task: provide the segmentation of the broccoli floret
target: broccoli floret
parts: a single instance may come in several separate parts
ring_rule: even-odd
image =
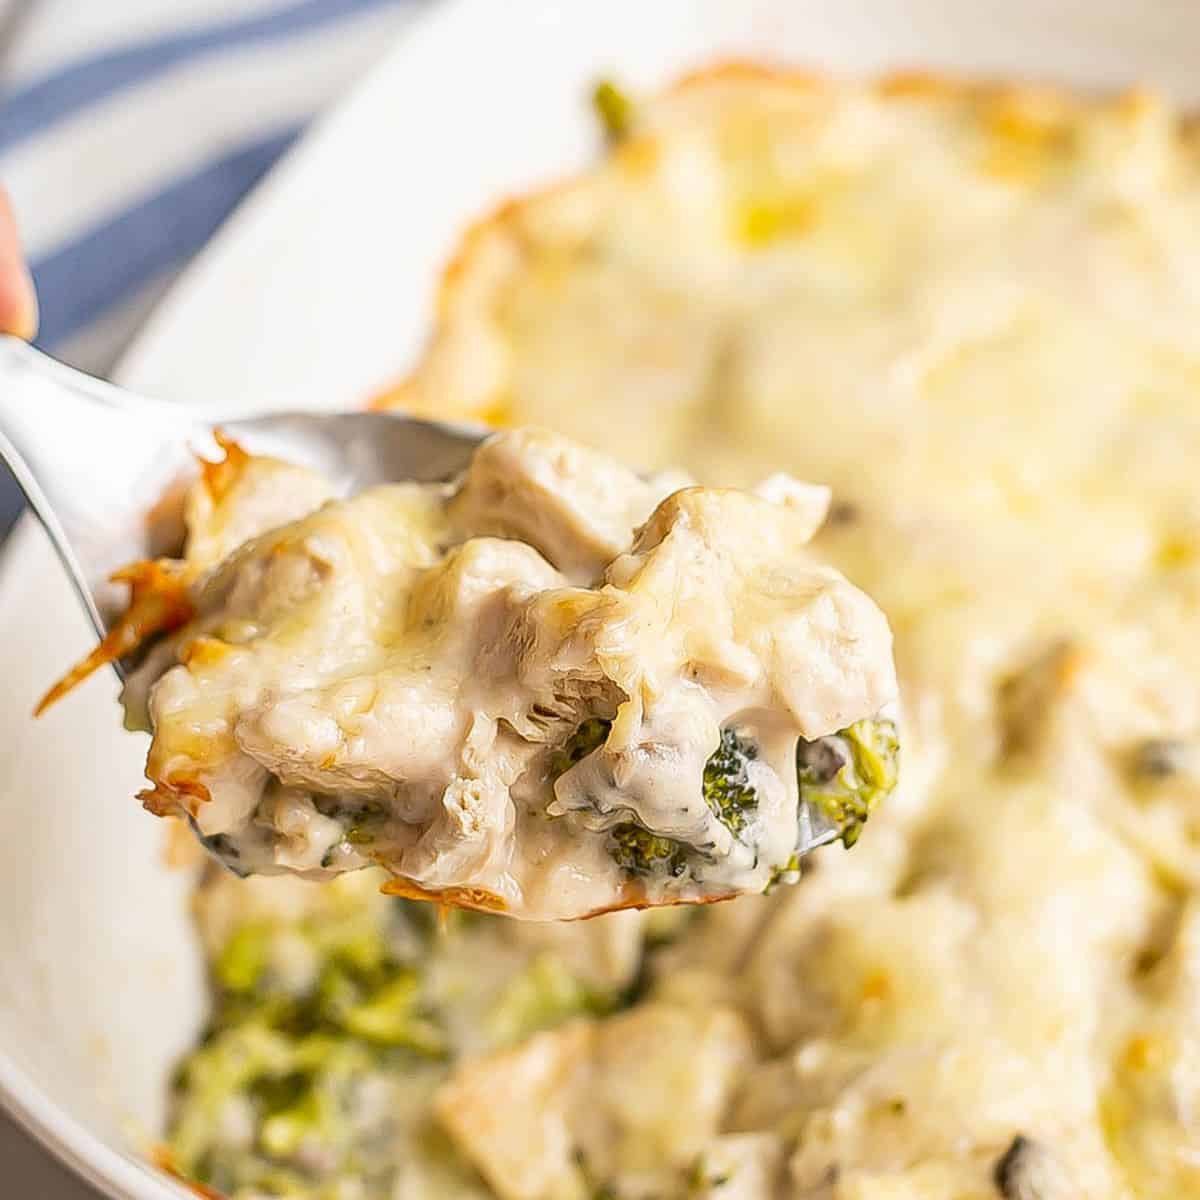
[[[588,718],[579,725],[571,736],[550,755],[549,769],[552,779],[556,779],[577,763],[601,746],[606,741],[612,722],[601,718]]]
[[[634,823],[623,823],[611,829],[610,840],[614,859],[623,869],[632,874],[666,873],[675,876],[681,875],[685,869],[685,847],[677,841],[655,834]]]
[[[757,808],[757,794],[749,781],[747,763],[757,757],[757,748],[753,743],[740,737],[731,729],[722,729],[718,749],[709,757],[703,772],[703,796],[710,810],[736,835],[740,834]]]
[[[749,780],[747,765],[758,754],[755,745],[729,728],[721,731],[719,746],[706,762],[702,784],[703,796],[709,809],[737,836],[741,833],[757,808],[757,795]],[[684,872],[686,847],[674,840],[653,833],[630,821],[616,826],[611,833],[612,854],[623,869],[636,874],[667,872],[675,876]],[[589,718],[550,756],[550,774],[554,780],[602,745],[611,729],[611,722],[600,718]]]
[[[267,968],[271,943],[275,931],[269,923],[262,921],[246,921],[236,929],[214,961],[212,967],[216,980],[225,991],[231,993],[250,994],[256,990]]]
[[[410,1173],[420,1194],[483,1198],[479,1186],[440,1134],[412,1117],[464,1047],[505,1045],[581,1014],[604,1014],[626,1003],[624,992],[591,986],[548,949],[525,961],[532,949],[491,924],[508,927],[505,918],[454,912],[444,922],[427,902],[379,899],[374,883],[349,878],[321,887],[321,899],[300,916],[249,916],[233,927],[212,959],[213,1013],[209,1030],[176,1072],[165,1162],[184,1177],[225,1194],[317,1199],[411,1194]],[[487,972],[488,987],[478,991],[478,948],[486,948]]]
[[[351,1120],[361,1080],[434,1076],[453,1049],[424,983],[421,964],[430,951],[419,925],[427,915],[423,904],[366,905],[336,892],[326,904],[298,921],[252,917],[235,927],[212,963],[214,1010],[206,1040],[182,1063],[176,1081],[170,1141],[173,1160],[184,1175],[230,1193],[257,1188],[267,1195],[317,1195],[307,1178],[310,1158],[329,1163],[328,1174],[357,1174],[356,1149],[368,1135]],[[225,1133],[231,1111],[255,1123],[253,1145],[230,1145]],[[381,1115],[380,1131],[390,1132],[390,1119]],[[294,1175],[297,1187],[284,1185]]]
[[[508,982],[486,1020],[490,1045],[505,1047],[517,1044],[535,1032],[553,1028],[580,1014],[605,1015],[614,1009],[617,998],[613,993],[589,987],[554,953],[543,953],[536,957]]]
[[[684,866],[684,847],[678,842],[652,833],[636,823],[628,822],[615,826],[610,833],[610,850],[617,864],[630,874],[648,874],[666,871],[674,876],[682,873]],[[589,718],[580,724],[573,734],[550,755],[549,770],[552,780],[557,778],[601,746],[606,741],[612,722],[599,718]]]
[[[270,1025],[264,1015],[215,1032],[186,1061],[180,1072],[171,1139],[172,1157],[185,1175],[228,1191],[250,1182],[265,1187],[268,1176],[275,1181],[286,1175],[303,1183],[303,1175],[291,1175],[301,1148],[338,1158],[353,1139],[348,1120],[355,1080],[373,1069],[370,1052],[359,1043],[321,1033],[298,1037]],[[253,1148],[236,1148],[223,1141],[222,1120],[231,1105],[247,1105],[259,1124]],[[302,1186],[294,1190],[272,1186],[271,1195],[309,1195]]]
[[[796,758],[801,800],[815,807],[839,827],[843,844],[848,848],[857,841],[864,823],[879,801],[894,789],[898,774],[899,744],[894,722],[884,719],[868,719],[857,722],[836,734],[810,741],[799,740]]]
[[[593,106],[604,128],[606,134],[611,141],[618,141],[627,134],[633,122],[634,106],[628,95],[610,80],[600,80],[594,87],[592,97]]]
[[[338,1015],[340,1025],[349,1033],[377,1045],[402,1047],[430,1057],[442,1057],[447,1051],[446,1037],[436,1023],[420,1011],[419,980],[412,972],[401,972],[358,1001],[350,1003]]]

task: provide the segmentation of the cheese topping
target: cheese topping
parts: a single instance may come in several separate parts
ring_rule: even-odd
[[[379,863],[397,875],[388,890],[540,919],[573,918],[612,908],[723,898],[796,876],[798,854],[839,834],[852,839],[867,810],[892,783],[896,750],[890,722],[872,720],[895,695],[889,631],[875,604],[805,549],[829,502],[826,490],[774,479],[764,495],[679,485],[678,476],[645,482],[615,461],[552,434],[524,430],[483,443],[457,485],[394,484],[328,503],[285,525],[277,521],[324,498],[327,489],[306,470],[258,460],[226,465],[228,490],[216,497],[208,479],[191,507],[192,619],[134,676],[127,699],[152,730],[147,803],[155,812],[186,814],[216,854],[241,874],[288,871],[318,878]]]
[[[504,211],[475,231],[448,281],[430,353],[393,400],[417,411],[543,422],[625,456],[640,469],[678,462],[715,483],[740,484],[780,468],[832,487],[837,504],[816,545],[881,603],[893,627],[906,723],[904,783],[846,862],[822,860],[798,890],[779,896],[765,936],[754,918],[715,908],[671,961],[697,991],[724,996],[763,1029],[763,1066],[726,1128],[783,1131],[789,1162],[777,1194],[839,1200],[977,1197],[1175,1200],[1200,1193],[1200,956],[1196,934],[1200,873],[1200,402],[1200,162],[1196,124],[1148,94],[1095,100],[1038,89],[957,86],[914,78],[840,85],[737,66],[706,74],[626,114],[627,134],[597,169]]]

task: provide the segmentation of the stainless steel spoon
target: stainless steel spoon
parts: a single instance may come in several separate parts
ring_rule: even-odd
[[[178,497],[197,472],[195,453],[214,450],[213,430],[218,427],[249,450],[317,468],[347,494],[385,481],[410,480],[425,482],[447,479],[463,470],[486,429],[422,420],[395,413],[355,412],[330,415],[286,412],[254,417],[217,407],[201,410],[142,397],[67,367],[15,338],[0,336],[0,458],[8,465],[54,545],[100,637],[123,607],[124,590],[108,583],[113,571],[134,560],[176,553],[183,538]]]

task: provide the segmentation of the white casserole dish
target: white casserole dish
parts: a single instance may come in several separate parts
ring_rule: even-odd
[[[848,0],[837,7],[800,0],[614,0],[605,5],[565,5],[549,0],[447,0],[405,37],[390,57],[272,178],[207,252],[165,304],[120,372],[128,384],[189,403],[218,398],[251,406],[339,406],[357,403],[405,367],[419,350],[437,272],[465,222],[497,199],[578,166],[595,150],[596,137],[585,100],[592,79],[609,72],[637,87],[650,86],[715,57],[747,55],[848,72],[910,65],[964,73],[1046,77],[1099,86],[1147,80],[1187,101],[1197,97],[1193,55],[1200,52],[1200,10],[1186,0],[1011,0],[1002,7],[951,0]],[[152,1200],[180,1194],[175,1185],[140,1163],[138,1149],[161,1121],[166,1076],[203,1017],[204,985],[185,910],[190,880],[163,863],[163,829],[134,803],[144,744],[121,730],[113,679],[99,676],[36,725],[28,714],[44,687],[89,642],[85,623],[39,531],[25,522],[12,540],[0,571],[0,654],[7,683],[0,704],[8,732],[0,763],[0,1102],[55,1152],[112,1196]]]

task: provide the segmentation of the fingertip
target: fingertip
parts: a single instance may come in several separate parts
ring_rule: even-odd
[[[38,306],[33,283],[28,271],[23,264],[4,264],[0,261],[0,332],[12,334],[25,340],[32,340],[36,334],[38,326]]]
[[[35,336],[38,326],[39,312],[35,286],[22,251],[14,214],[7,194],[0,188],[0,331],[30,340]]]

